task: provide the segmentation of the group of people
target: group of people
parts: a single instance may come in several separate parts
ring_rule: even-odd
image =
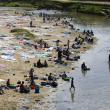
[[[37,63],[37,67],[40,68],[44,67],[48,67],[48,65],[45,59],[44,63],[41,63],[40,58]]]
[[[52,81],[50,85],[54,87],[56,87],[58,85],[57,82],[54,81],[56,80],[52,75],[52,73],[50,73],[49,77],[48,75],[48,80],[51,81]]]
[[[88,36],[91,35],[93,35],[93,31],[91,30],[92,31],[86,30],[88,31],[85,30],[82,32]]]

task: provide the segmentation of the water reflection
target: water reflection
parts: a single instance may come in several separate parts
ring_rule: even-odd
[[[70,90],[71,95],[71,99],[73,103],[74,102],[74,98],[75,90]]]
[[[87,71],[83,71],[81,68],[81,71],[84,77],[86,75]]]
[[[108,62],[109,68],[109,75],[110,73],[110,62]]]

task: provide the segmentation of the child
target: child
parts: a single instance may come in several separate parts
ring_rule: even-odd
[[[0,87],[0,94],[5,93],[3,91],[3,87],[1,85]]]

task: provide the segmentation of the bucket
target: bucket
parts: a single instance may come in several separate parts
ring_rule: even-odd
[[[30,88],[33,89],[34,89],[34,85],[31,85]]]
[[[39,91],[40,87],[35,87],[35,93],[39,93]]]

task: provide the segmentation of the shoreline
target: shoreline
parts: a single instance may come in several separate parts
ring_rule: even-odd
[[[8,79],[6,78],[10,78],[12,83],[16,83],[17,80],[24,80],[26,79],[22,76],[27,75],[27,76],[29,75],[29,71],[31,67],[32,64],[38,61],[39,57],[34,57],[37,59],[28,59],[30,60],[30,64],[26,64],[22,61],[18,59],[21,59],[22,58],[18,55],[14,54],[14,56],[17,60],[19,62],[15,62],[15,64],[14,65],[10,65],[11,62],[4,61],[0,62],[6,64],[6,67],[9,67],[3,70],[1,68],[2,72],[6,72],[6,69],[8,72],[9,73],[5,75],[5,78],[2,74],[1,76],[1,80],[2,78],[6,80]],[[73,40],[73,36],[74,34],[74,38],[83,32],[76,32],[76,30],[73,30],[72,33],[69,38],[59,37],[55,36],[55,34],[59,33],[60,36],[61,32],[66,30],[60,27],[62,26],[57,27],[57,28],[52,25],[56,22],[49,23],[48,20],[46,24],[43,24],[42,22],[42,18],[36,18],[37,20],[37,24],[34,20],[33,22],[37,25],[36,26],[39,30],[39,33],[41,29],[44,31],[47,31],[47,33],[51,34],[51,37],[43,36],[42,38],[47,39],[52,39],[48,41],[49,44],[53,44],[53,42],[51,40],[54,38],[60,39],[60,40],[64,41],[62,45],[62,41],[61,44],[64,49],[63,44],[66,44],[68,39],[71,38],[69,39]],[[30,102],[26,102],[30,104],[30,106],[26,106],[24,107],[30,108],[36,105],[34,102],[36,99],[39,100],[43,99],[46,94],[51,94],[49,93],[48,92],[48,88],[43,87],[43,88],[40,89],[40,93],[35,95],[34,90],[30,91],[30,93],[28,94],[24,94],[26,93],[21,94],[11,90],[4,90],[6,93],[2,95],[2,99],[3,98],[5,94],[5,98],[9,98],[8,99],[10,101],[6,103],[8,104],[11,100],[13,104],[14,99],[15,100],[16,100],[18,104],[20,98],[20,96],[22,101],[23,99],[22,98],[31,99]],[[49,74],[51,72],[56,74],[57,75],[63,72],[64,72],[64,67],[66,71],[67,72],[72,69],[71,68],[69,64],[67,64],[69,65],[65,68],[65,66],[61,66],[54,64],[53,60],[54,56],[57,56],[57,53],[53,51],[51,52],[53,52],[52,61],[53,62],[49,62],[48,59],[49,57],[46,58],[47,57],[42,58],[42,62],[43,62],[45,58],[47,60],[50,67],[44,68],[38,69],[40,68],[33,67],[35,71],[34,70],[34,74],[39,76],[39,78],[42,73]],[[39,29],[38,27],[45,26],[43,25],[47,25],[51,26],[49,30],[55,30],[54,34],[52,36],[51,32],[46,30],[41,28]],[[30,47],[27,46],[23,46],[25,45],[18,44],[19,41],[15,39],[11,39],[16,45],[20,45],[24,47],[25,49]],[[2,29],[1,33],[0,34],[4,34],[4,33],[11,36],[13,34],[5,31],[9,29]],[[97,40],[94,36],[95,44],[92,45],[87,44],[81,46],[88,46],[91,47],[86,50],[93,48],[93,45],[96,45]],[[22,23],[21,26],[21,27],[25,26],[26,28],[29,24],[29,20],[28,23],[23,25]],[[42,81],[40,80],[35,80],[36,83],[40,83]],[[9,12],[10,14],[8,15],[13,15],[14,11],[11,12],[13,13]],[[84,51],[84,48],[83,47],[79,50],[81,51]],[[41,38],[41,37],[40,35],[37,35],[37,38]],[[15,94],[10,97],[6,97],[10,95],[11,94]],[[68,60],[67,62],[71,64],[70,60],[69,62]],[[13,76],[13,73],[15,73],[15,76]],[[74,43],[72,42],[72,40],[70,44]],[[80,54],[75,54],[77,55],[79,55]],[[8,70],[9,68],[11,71]],[[72,55],[73,57],[74,55],[74,54]],[[1,104],[0,107],[2,107]],[[11,68],[13,67],[14,69]],[[14,81],[12,80],[15,79]],[[6,101],[5,99],[4,102]],[[31,28],[30,30],[32,30]],[[4,41],[3,39],[2,41]],[[34,49],[33,47],[32,49]],[[73,50],[72,52],[74,52]],[[18,98],[19,96],[19,100]],[[20,106],[22,106],[21,104]],[[25,59],[24,60],[25,62]],[[53,66],[55,67],[52,67]],[[19,76],[19,79],[18,78]],[[3,83],[4,85],[4,82]],[[14,96],[15,95],[15,98]]]

